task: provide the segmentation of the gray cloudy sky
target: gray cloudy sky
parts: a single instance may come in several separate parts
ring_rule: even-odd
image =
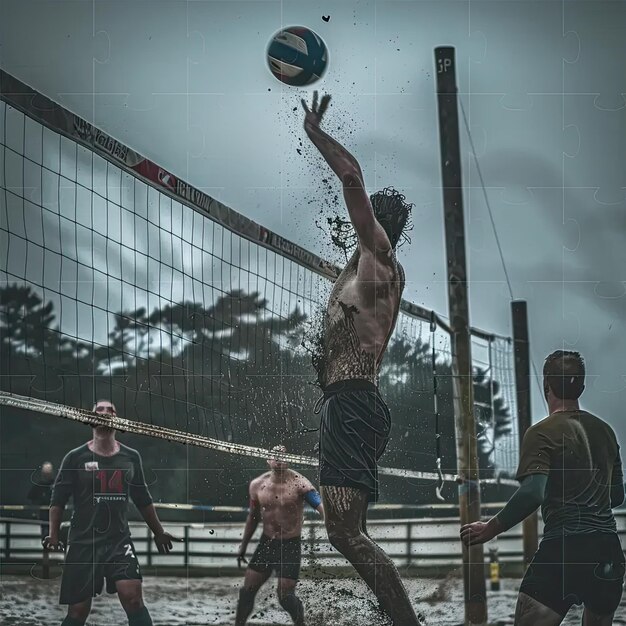
[[[333,194],[319,181],[332,175],[306,142],[298,98],[310,92],[283,86],[270,75],[265,63],[265,47],[270,36],[283,25],[306,25],[323,37],[330,51],[330,67],[318,88],[334,95],[326,125],[360,160],[369,191],[392,184],[415,203],[412,245],[403,247],[400,255],[408,273],[407,298],[445,314],[447,308],[433,53],[435,45],[454,45],[457,51],[460,96],[467,113],[515,296],[528,299],[533,359],[539,368],[546,353],[560,347],[579,349],[587,358],[589,377],[584,405],[609,420],[626,442],[626,424],[621,413],[626,402],[626,276],[626,227],[625,178],[626,6],[619,2],[544,2],[308,1],[62,1],[4,0],[0,23],[1,67],[171,171],[244,214],[325,257],[334,254],[313,223],[321,214],[331,214]],[[472,325],[510,335],[509,293],[466,133],[462,130]],[[544,415],[537,387],[533,385],[534,420]]]

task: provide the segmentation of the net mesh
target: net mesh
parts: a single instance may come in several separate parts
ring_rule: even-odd
[[[127,421],[123,429],[184,442],[208,447],[222,445],[231,453],[257,454],[279,441],[289,440],[289,450],[309,465],[318,421],[312,410],[319,396],[308,341],[328,296],[337,269],[209,198],[58,106],[40,107],[5,88],[0,106],[0,250],[4,251],[0,267],[2,355],[0,378],[0,402],[17,407],[49,406],[48,412],[87,422],[94,416],[86,411],[99,398],[111,399]],[[388,473],[433,477],[439,455],[447,479],[457,471],[450,371],[450,336],[444,322],[405,302],[381,372],[381,387],[394,417],[394,433],[385,459]],[[511,341],[478,333],[474,338],[476,410],[480,426],[480,463],[487,479],[501,471],[511,472],[517,460]],[[431,353],[434,345],[438,382],[434,380]],[[2,73],[3,84],[18,82]],[[438,408],[432,395],[437,386]]]

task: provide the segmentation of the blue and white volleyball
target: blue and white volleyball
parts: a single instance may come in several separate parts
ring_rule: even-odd
[[[267,59],[270,70],[276,78],[286,84],[293,86],[304,86],[312,84],[321,78],[327,67],[328,55],[325,43],[316,33],[306,27],[292,26],[279,31],[272,37],[267,50]]]

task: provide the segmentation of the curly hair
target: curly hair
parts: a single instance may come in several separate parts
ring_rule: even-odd
[[[383,190],[371,195],[370,199],[376,219],[384,229],[394,250],[402,238],[402,243],[411,241],[405,231],[413,229],[409,219],[414,204],[406,202],[405,196],[390,186],[383,189]]]
[[[410,243],[410,239],[406,233],[413,227],[410,221],[410,214],[414,204],[405,202],[405,196],[391,187],[387,187],[377,193],[370,195],[370,199],[375,217],[384,229],[394,249],[406,242]],[[347,257],[350,250],[356,246],[358,239],[350,220],[336,216],[326,218],[332,243],[344,253]],[[319,229],[324,230],[322,226],[316,222]]]
[[[557,398],[574,400],[579,398],[584,389],[585,377],[585,365],[583,357],[578,352],[572,351],[557,350],[546,357],[543,368],[543,374],[548,385]]]

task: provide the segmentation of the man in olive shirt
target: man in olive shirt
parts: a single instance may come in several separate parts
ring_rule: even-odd
[[[560,624],[573,604],[585,604],[583,625],[609,626],[621,599],[625,569],[624,558],[612,509],[623,503],[625,496],[619,446],[612,428],[600,418],[580,409],[578,400],[584,389],[585,371],[584,362],[579,353],[559,350],[548,356],[543,369],[543,384],[550,415],[527,430],[523,440],[517,477],[521,485],[504,509],[488,522],[475,522],[461,527],[461,537],[466,545],[483,543],[521,522],[541,505],[545,527],[542,541],[521,583],[515,618],[516,626],[550,626]]]
[[[152,622],[142,597],[142,576],[128,526],[128,513],[129,499],[133,501],[154,535],[155,542],[160,553],[168,553],[172,548],[172,541],[177,540],[164,530],[160,523],[145,481],[140,454],[136,451],[116,441],[113,427],[94,426],[92,440],[69,452],[64,458],[52,490],[49,517],[50,535],[43,540],[44,546],[52,550],[60,549],[59,531],[63,510],[69,499],[73,498],[74,509],[69,537],[69,547],[65,559],[61,584],[60,603],[68,605],[68,613],[61,626],[83,626],[91,610],[92,597],[101,593],[106,578],[107,593],[116,593],[127,615],[129,626],[152,626]],[[116,416],[116,409],[110,401],[99,400],[92,410],[99,415]]]

